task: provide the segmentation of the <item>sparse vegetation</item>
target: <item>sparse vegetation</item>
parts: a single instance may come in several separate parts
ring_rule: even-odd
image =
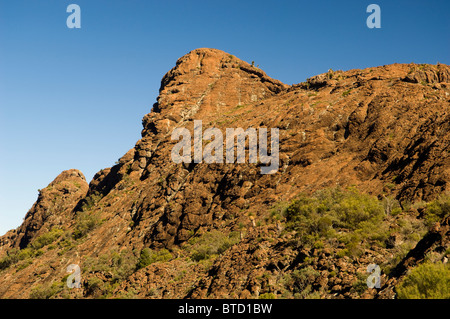
[[[54,227],[48,232],[34,239],[31,243],[31,247],[35,250],[37,250],[43,247],[52,243],[63,235],[64,231],[58,227]]]
[[[344,258],[343,262],[347,263],[359,256],[364,249],[386,248],[387,239],[393,233],[401,238],[401,243],[389,246],[392,258],[381,266],[384,273],[388,273],[422,237],[428,227],[441,220],[449,213],[449,195],[442,196],[431,202],[407,203],[408,210],[419,207],[422,212],[421,218],[409,216],[394,198],[385,196],[381,199],[360,193],[355,187],[345,189],[335,188],[321,190],[310,196],[302,195],[290,202],[280,202],[258,220],[259,226],[261,221],[267,225],[274,224],[280,225],[279,235],[289,234],[294,242],[308,249],[321,252],[331,247],[335,258]],[[116,291],[120,284],[136,271],[157,262],[167,262],[173,258],[173,254],[166,249],[156,250],[144,248],[140,252],[114,249],[110,253],[95,257],[88,257],[82,263],[85,295],[95,298],[134,298],[138,294],[132,287],[122,292]],[[101,223],[100,215],[89,210],[77,212],[75,227],[73,231],[54,227],[48,232],[33,239],[25,250],[11,249],[0,261],[0,270],[6,269],[16,263],[15,269],[20,270],[32,264],[34,258],[53,248],[58,248],[63,253],[77,244],[77,239],[81,238],[94,229]],[[448,298],[448,265],[440,266],[435,257],[412,271],[396,289],[399,298]],[[286,273],[281,278],[276,291],[284,297],[293,298],[318,298],[328,293],[325,286],[320,286],[323,274],[316,269],[317,258],[313,255],[305,258],[296,268]],[[183,245],[179,252],[188,263],[201,262],[205,269],[210,269],[215,258],[240,241],[239,231],[226,234],[216,229],[208,232],[195,235]],[[63,281],[35,286],[31,292],[31,298],[45,299],[67,297],[68,292]],[[358,275],[351,283],[349,293],[360,296],[367,288],[365,280],[367,276]],[[271,284],[258,296],[262,299],[270,299],[278,297]],[[341,275],[329,268],[325,277],[332,278]],[[187,274],[185,269],[172,280],[179,281]],[[253,221],[255,212],[242,209],[241,214],[246,213]],[[265,238],[257,237],[256,243],[269,242],[272,238]],[[235,222],[235,227],[244,229],[247,225],[242,222]],[[438,293],[430,292],[430,286],[438,287]]]
[[[94,207],[102,198],[102,196],[101,194],[97,192],[94,192],[82,200],[81,205],[81,210],[86,212],[87,211]]]
[[[264,293],[259,295],[259,299],[277,299],[275,294],[271,293]]]
[[[18,254],[18,250],[16,249],[12,249],[8,251],[7,250],[6,256],[5,256],[1,259],[0,260],[0,270],[3,270],[9,267],[13,264],[17,263],[19,261]]]
[[[30,299],[50,299],[56,295],[57,294],[62,292],[65,288],[65,282],[60,281],[62,282],[53,282],[52,284],[48,285],[38,285],[33,288],[32,289],[30,295]]]
[[[312,299],[319,298],[319,292],[312,289],[312,285],[316,279],[320,274],[320,272],[316,270],[311,266],[306,266],[306,267],[293,271],[289,274],[285,276],[285,284],[286,288],[290,289],[294,297],[298,299]]]
[[[367,274],[365,275],[358,273],[357,276],[358,279],[353,283],[352,288],[358,295],[360,295],[365,291],[366,291],[368,287],[367,284]]]
[[[441,220],[450,213],[450,194],[445,194],[427,204],[426,203],[425,215],[424,215],[426,223],[428,227],[432,226],[435,223]]]
[[[166,249],[162,249],[157,251],[154,251],[148,248],[145,248],[141,250],[139,259],[137,263],[136,268],[139,269],[144,268],[153,263],[158,262],[164,262],[169,260],[173,258],[172,254]]]
[[[219,231],[215,230],[209,232],[197,237],[195,237],[189,240],[185,247],[187,249],[191,252],[190,256],[192,260],[197,261],[205,260],[210,258],[221,254],[233,245],[239,241],[240,237],[238,232],[231,232],[228,236]]]
[[[110,253],[102,255],[98,257],[88,257],[82,264],[82,271],[87,278],[85,287],[87,295],[89,295],[95,298],[106,298],[111,297],[114,290],[120,283],[122,281],[130,276],[136,269],[136,264],[138,259],[132,251],[124,249],[119,252],[117,249],[113,249]]]
[[[345,91],[342,93],[343,98],[344,97],[345,97],[349,95],[351,91],[351,89],[349,89]]]
[[[50,231],[39,236],[34,239],[26,248],[22,249],[13,248],[6,252],[6,256],[0,259],[0,270],[3,270],[19,262],[18,270],[25,268],[32,263],[32,259],[39,256],[43,254],[44,252],[42,248],[53,243],[55,241],[60,238],[64,231],[57,227],[53,227]]]
[[[73,233],[72,235],[75,240],[79,239],[83,237],[91,231],[101,224],[101,220],[97,213],[91,212],[78,212],[77,215]]]
[[[384,209],[382,203],[375,198],[365,194],[361,194],[354,188],[343,190],[338,188],[334,189],[328,189],[318,192],[313,197],[301,196],[295,200],[288,206],[284,212],[287,223],[287,230],[295,230],[297,235],[302,243],[309,246],[313,246],[317,241],[337,239],[340,242],[346,244],[346,252],[350,254],[356,253],[361,247],[362,241],[370,241],[374,243],[382,244],[388,235],[387,229],[384,225],[380,223],[384,216]]]

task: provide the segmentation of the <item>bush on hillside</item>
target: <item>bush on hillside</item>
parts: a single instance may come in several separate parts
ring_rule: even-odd
[[[411,270],[410,272],[396,288],[398,298],[403,299],[450,299],[450,265],[440,262],[436,263],[426,262]]]

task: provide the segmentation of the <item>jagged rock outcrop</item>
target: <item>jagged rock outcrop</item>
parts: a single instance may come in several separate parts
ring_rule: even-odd
[[[111,252],[113,247],[133,252],[135,258],[143,248],[179,250],[191,238],[217,229],[225,233],[247,229],[245,237],[212,265],[186,264],[174,259],[131,272],[114,293],[138,289],[140,297],[224,297],[229,290],[237,297],[256,297],[263,288],[253,280],[270,270],[280,277],[286,269],[295,269],[300,257],[279,235],[278,229],[264,228],[259,231],[270,237],[272,241],[261,245],[255,243],[260,236],[257,230],[249,230],[265,217],[272,204],[290,200],[301,193],[310,193],[328,187],[355,185],[363,192],[380,197],[389,196],[399,201],[402,206],[415,201],[433,199],[447,191],[450,178],[449,148],[450,140],[450,101],[449,66],[442,64],[432,65],[396,64],[359,70],[329,71],[292,86],[271,78],[258,68],[222,51],[213,49],[197,49],[180,58],[173,69],[163,77],[158,98],[150,113],[143,117],[142,138],[113,167],[100,170],[88,185],[80,172],[75,170],[65,171],[43,190],[21,226],[0,238],[0,259],[12,248],[25,248],[37,237],[57,226],[67,233],[69,246],[46,250],[27,267],[13,274],[13,267],[5,269],[0,281],[2,288],[15,283],[15,289],[1,288],[0,297],[29,297],[31,287],[49,284],[64,274],[67,263],[82,263]],[[184,127],[193,132],[194,120],[202,120],[203,131],[214,126],[225,133],[226,128],[279,128],[279,170],[273,174],[261,175],[260,167],[265,164],[173,163],[170,152],[177,141],[170,140],[173,129]],[[351,290],[359,266],[350,266],[350,260],[344,266],[349,276],[326,279],[319,276],[313,286],[327,287],[329,280],[333,294],[357,297]],[[320,252],[308,252],[308,256],[331,272],[336,251],[332,251],[322,257]],[[374,262],[383,258],[383,252],[369,251],[362,262]],[[170,276],[178,278],[176,283],[168,283],[161,274],[170,267]],[[87,288],[74,297],[92,297]],[[106,280],[114,275],[96,275],[96,280]],[[183,269],[187,279],[182,280],[177,269]],[[86,278],[84,287],[90,285]]]
[[[45,188],[39,191],[39,195],[37,201],[27,213],[21,226],[14,230],[9,231],[6,235],[0,238],[0,251],[11,248],[25,248],[31,241],[34,238],[49,231],[52,227],[65,225],[71,220],[71,216],[68,214],[83,197],[85,197],[88,190],[88,185],[83,174],[79,170],[72,169],[64,171],[59,175]]]

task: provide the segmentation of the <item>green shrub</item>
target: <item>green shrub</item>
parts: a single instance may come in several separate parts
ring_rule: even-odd
[[[426,221],[427,226],[431,226],[435,223],[441,220],[450,213],[450,195],[446,194],[441,196],[435,200],[431,201],[432,202],[427,203],[424,216]]]
[[[136,266],[137,258],[134,253],[126,249],[119,252],[113,250],[109,256],[102,258],[107,260],[105,270],[105,272],[111,274],[110,280],[111,284],[117,283],[127,278],[136,270]]]
[[[351,88],[347,90],[342,93],[342,96],[345,97],[349,95],[351,91]]]
[[[19,259],[17,255],[17,249],[12,249],[9,251],[7,251],[6,256],[0,259],[0,270],[2,270],[6,269],[11,266],[11,265],[16,263]]]
[[[410,272],[396,288],[398,298],[403,299],[450,299],[450,264],[436,263],[426,262],[414,268]]]
[[[136,266],[137,269],[145,268],[146,267],[152,263],[152,250],[148,248],[145,248],[141,250],[139,260]]]
[[[316,270],[311,266],[306,267],[299,270],[294,270],[291,274],[293,289],[294,293],[300,293],[306,289],[307,289],[307,287],[312,285],[316,279],[320,274],[320,272]]]
[[[65,282],[54,282],[50,285],[38,285],[33,288],[32,289],[29,298],[32,299],[49,299],[56,295],[57,294],[63,291],[65,287]]]
[[[41,254],[39,253],[43,251],[41,250],[34,251],[30,248],[25,248],[19,251],[18,252],[18,259],[21,260],[27,259],[35,256]]]
[[[51,296],[52,295],[48,288],[41,285],[39,285],[37,286],[32,288],[31,291],[29,298],[32,299],[49,299]]]
[[[289,205],[289,202],[286,202],[282,201],[284,202],[279,202],[272,206],[272,207],[268,216],[265,217],[265,222],[269,224],[270,223],[275,223],[283,218],[283,213]]]
[[[32,264],[32,260],[31,259],[27,259],[23,261],[18,263],[17,267],[16,268],[17,271],[24,269],[30,265]]]
[[[21,261],[24,261],[17,270],[23,269],[32,263],[31,258],[35,257],[40,255],[41,250],[34,251],[32,248],[25,248],[21,250],[14,248],[6,252],[6,256],[0,259],[0,270],[3,270]]]
[[[153,251],[149,248],[145,248],[141,250],[141,251],[139,259],[136,265],[136,268],[139,269],[144,268],[153,263],[158,262],[164,262],[169,260],[173,257],[171,253],[166,249],[162,249],[158,251]]]
[[[369,277],[365,274],[358,273],[357,275],[357,279],[352,285],[353,290],[359,295],[360,295],[367,290],[368,286],[367,285],[367,277]]]
[[[74,228],[73,234],[72,235],[75,240],[82,238],[99,225],[101,224],[101,221],[97,213],[83,212],[79,212],[77,216],[76,221]]]
[[[288,274],[284,275],[284,287],[289,291],[288,295],[292,295],[298,299],[309,299],[320,298],[320,291],[313,291],[313,284],[320,274],[320,272],[314,269],[313,266],[307,266],[303,268],[295,270]]]
[[[276,295],[272,293],[262,293],[264,294],[260,294],[258,298],[261,299],[276,299]]]
[[[198,237],[195,237],[189,240],[186,246],[191,252],[191,259],[198,262],[199,261],[207,259],[213,256],[222,254],[224,252],[229,248],[240,240],[239,232],[231,232],[230,234],[226,235],[219,231],[215,230],[205,233]]]
[[[348,244],[348,251],[359,245],[364,238],[381,244],[387,236],[389,230],[380,223],[384,217],[384,211],[383,204],[374,197],[357,192],[354,188],[349,188],[345,190],[338,188],[321,190],[310,197],[302,195],[291,203],[284,211],[288,230],[295,230],[302,243],[311,246],[317,242],[322,243],[322,239],[338,238],[342,242]]]
[[[120,282],[129,277],[136,269],[137,258],[134,252],[127,249],[124,249],[119,252],[115,247],[109,253],[100,255],[99,257],[88,257],[84,260],[82,272],[85,274],[86,279],[85,284],[86,294],[91,297],[96,298],[108,298],[112,296],[114,291],[120,284]],[[101,274],[100,277],[105,279],[101,280],[97,274]],[[90,276],[95,273],[97,275]]]
[[[134,272],[136,267],[137,258],[134,253],[126,249],[124,249],[119,252],[115,249],[112,249],[108,254],[104,254],[97,257],[87,257],[83,263],[83,272],[88,273],[96,273],[98,272],[107,274],[107,277],[113,282],[117,282],[126,278]]]
[[[109,290],[101,279],[97,277],[93,277],[86,280],[85,288],[86,290],[86,294],[94,297],[95,298],[100,298],[101,296],[105,296],[106,298],[107,293]]]
[[[127,291],[121,291],[117,296],[118,299],[137,299],[137,291],[135,289],[131,288]]]
[[[63,235],[64,231],[60,228],[54,227],[49,232],[45,233],[38,237],[34,239],[31,243],[31,247],[35,250],[37,250],[52,243]]]

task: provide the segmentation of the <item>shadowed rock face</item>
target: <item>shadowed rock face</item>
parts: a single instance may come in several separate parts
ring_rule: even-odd
[[[354,185],[363,192],[381,197],[388,193],[403,203],[433,199],[447,190],[450,177],[449,153],[450,135],[449,94],[449,65],[396,64],[359,70],[331,71],[313,77],[302,83],[290,86],[268,77],[262,70],[223,51],[212,49],[196,49],[177,60],[176,66],[163,77],[158,98],[151,112],[143,117],[142,138],[121,158],[116,166],[99,171],[88,186],[81,172],[73,169],[63,172],[41,192],[37,201],[27,214],[23,225],[0,238],[0,258],[11,248],[25,248],[36,238],[57,226],[72,231],[83,213],[95,214],[101,222],[76,246],[75,252],[58,254],[59,248],[37,257],[32,265],[14,274],[8,268],[0,278],[0,296],[26,298],[35,284],[37,268],[43,283],[65,275],[66,263],[82,263],[87,256],[95,257],[108,252],[114,247],[139,251],[144,247],[176,249],[195,235],[218,229],[226,233],[260,220],[274,203],[290,200],[300,193],[310,193],[328,187]],[[236,245],[209,269],[209,275],[203,278],[205,269],[197,265],[187,265],[178,260],[152,265],[131,275],[119,290],[133,284],[148,292],[154,288],[156,297],[185,297],[224,296],[237,285],[237,277],[246,276],[248,283],[235,291],[236,296],[245,297],[257,296],[257,292],[251,290],[252,270],[258,265],[282,271],[299,262],[299,257],[280,238],[267,245],[257,259],[251,251],[259,232],[275,237],[278,231],[271,229],[260,230],[252,229],[246,238]],[[204,130],[213,126],[225,133],[226,128],[278,128],[280,133],[280,166],[276,174],[262,175],[259,164],[175,164],[171,159],[171,150],[177,142],[170,139],[174,128],[185,127],[193,133],[193,120],[202,120]],[[174,284],[168,284],[165,275],[170,267],[185,270],[186,278]],[[188,290],[201,282],[209,287],[208,294],[200,288]],[[286,257],[285,265],[276,263]],[[247,217],[250,210],[253,217],[252,222]],[[223,278],[233,273],[228,282]],[[166,281],[165,289],[158,289]],[[141,297],[150,296],[143,291]]]

